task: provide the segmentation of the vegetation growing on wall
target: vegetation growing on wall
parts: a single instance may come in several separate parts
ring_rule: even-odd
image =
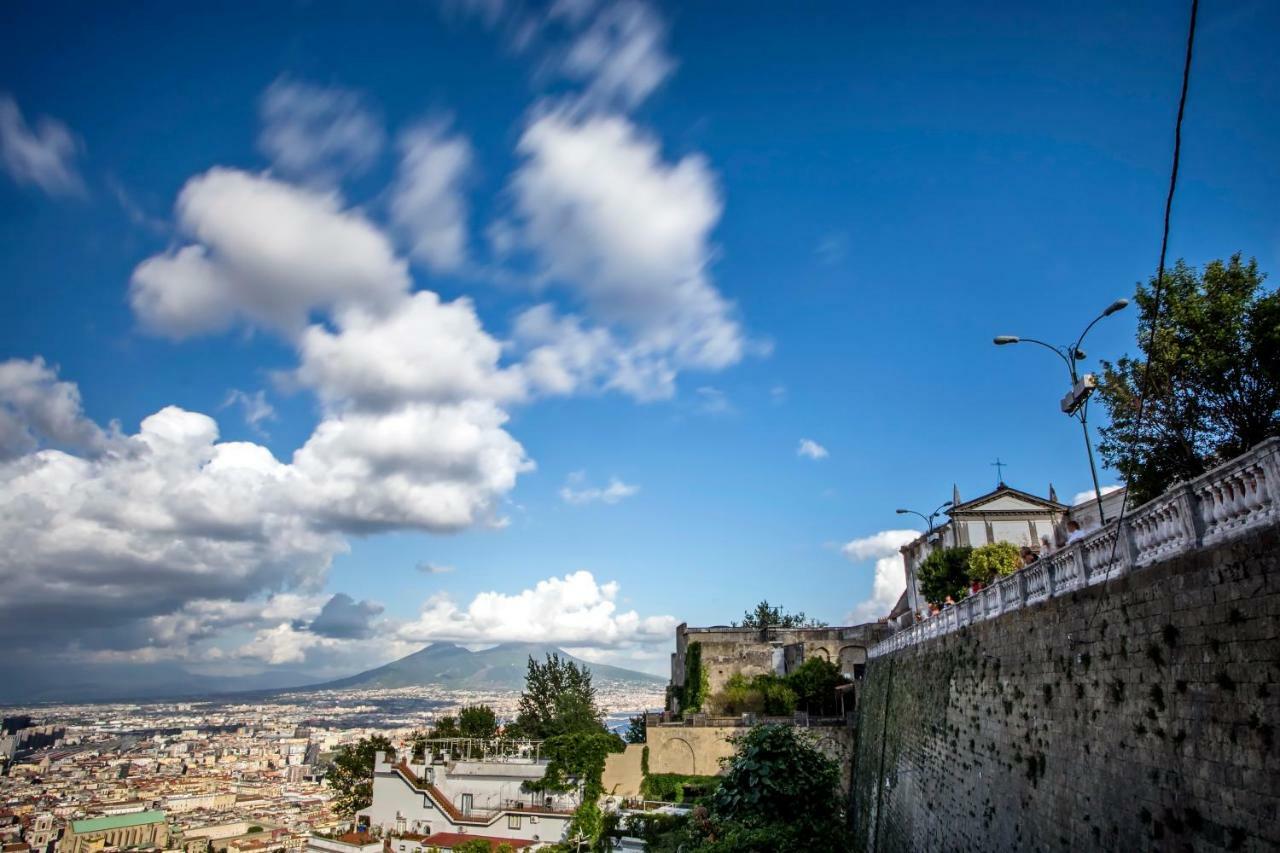
[[[730,677],[722,690],[711,696],[707,701],[708,710],[717,715],[734,716],[749,713],[773,716],[786,716],[794,713],[797,699],[796,694],[783,679],[771,674],[762,674],[749,679],[740,672]]]
[[[701,654],[702,648],[700,643],[692,642],[687,646],[685,658],[685,679],[679,693],[679,705],[681,713],[695,713],[701,710],[703,702],[709,690],[709,673],[702,667]]]
[[[646,799],[678,803],[698,800],[713,794],[720,784],[721,777],[717,776],[666,773],[660,774],[645,775],[640,788],[641,795]]]

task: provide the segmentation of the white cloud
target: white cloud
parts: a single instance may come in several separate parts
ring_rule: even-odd
[[[533,119],[517,146],[524,160],[512,180],[521,240],[536,252],[549,279],[571,288],[595,321],[623,330],[630,338],[626,345],[638,356],[669,362],[671,366],[715,370],[734,364],[742,358],[746,345],[732,305],[715,289],[705,270],[711,258],[710,231],[722,213],[720,194],[703,157],[692,154],[673,164],[663,161],[657,142],[641,133],[628,119],[615,116],[576,117],[552,110]]]
[[[601,648],[640,644],[669,643],[676,623],[672,616],[641,617],[634,611],[618,612],[616,603],[619,587],[616,582],[598,584],[591,572],[580,571],[560,577],[540,581],[532,588],[511,595],[494,591],[479,593],[464,609],[443,593],[428,598],[416,620],[399,627],[399,639],[416,642],[449,641],[467,643],[533,642]]]
[[[848,618],[851,624],[870,622],[887,616],[905,589],[905,567],[898,548],[919,537],[919,530],[885,530],[866,537],[852,540],[841,547],[841,551],[851,562],[860,563],[874,559],[874,577],[871,596],[855,606]]]
[[[0,95],[0,159],[11,178],[20,185],[34,185],[50,195],[78,195],[85,191],[84,184],[76,168],[75,160],[80,148],[79,143],[65,124],[51,117],[41,117],[34,131],[26,122],[17,103],[11,95]]]
[[[203,613],[193,602],[243,601],[270,590],[310,591],[322,584],[333,556],[347,548],[341,535],[393,528],[446,532],[477,524],[499,524],[498,500],[513,487],[518,473],[532,467],[520,445],[502,429],[507,415],[488,402],[474,401],[453,405],[409,404],[386,413],[330,412],[288,463],[279,461],[264,447],[248,442],[220,442],[216,422],[204,415],[170,406],[145,419],[136,434],[101,437],[79,410],[78,390],[38,362],[4,363],[5,413],[20,429],[5,432],[19,455],[0,463],[0,637],[15,647],[75,640],[86,648],[136,649],[155,643],[156,618],[185,613],[188,620]],[[31,440],[94,444],[94,456],[78,456],[58,449],[28,449]],[[72,622],[57,616],[73,606],[87,615]],[[201,632],[191,629],[181,636],[171,629],[173,643]]]
[[[12,359],[0,362],[0,461],[29,452],[42,443],[93,451],[100,450],[106,442],[106,434],[82,413],[80,393],[76,384],[58,380],[56,369],[46,364],[41,357],[32,360]]]
[[[415,567],[419,572],[430,575],[439,574],[450,573],[456,570],[454,566],[434,563],[425,561],[420,563]]]
[[[392,189],[390,207],[392,221],[408,243],[411,255],[436,271],[448,271],[462,266],[467,257],[467,207],[463,183],[473,159],[471,147],[465,138],[448,132],[446,123],[437,122],[420,126],[404,133],[399,140],[401,159],[398,175]]]
[[[411,286],[406,263],[396,256],[387,238],[360,213],[343,209],[338,195],[302,189],[268,177],[225,168],[215,168],[186,182],[177,202],[178,227],[199,242],[145,260],[134,271],[129,295],[133,309],[149,329],[174,339],[223,330],[235,319],[291,334],[300,333],[312,311],[354,307],[385,312],[402,298]]]
[[[277,80],[264,92],[259,105],[260,115],[263,125],[259,139],[259,147],[283,174],[321,184],[332,184],[345,175],[364,173],[375,163],[384,143],[384,133],[380,122],[364,104],[358,94],[339,88],[324,88],[281,78]]]
[[[607,485],[603,487],[594,487],[587,484],[584,471],[570,473],[559,493],[562,500],[570,505],[584,505],[593,503],[616,504],[640,491],[639,486],[628,484],[616,477],[611,477]]]
[[[261,434],[261,424],[265,421],[275,420],[276,416],[275,409],[266,398],[264,390],[259,390],[250,394],[238,389],[231,389],[221,406],[224,408],[235,405],[240,407],[246,424]]]
[[[1076,506],[1080,504],[1095,501],[1097,497],[1095,491],[1091,489],[1079,492],[1072,498],[1071,506]],[[1104,497],[1123,488],[1121,485],[1109,485],[1100,487],[1101,492]]]
[[[695,391],[697,410],[704,414],[716,415],[723,414],[728,414],[734,411],[733,405],[724,391],[713,386],[700,386]]]
[[[332,407],[348,403],[365,410],[385,410],[408,401],[439,402],[517,399],[524,395],[524,379],[519,372],[500,368],[502,344],[485,332],[470,300],[463,297],[444,304],[434,292],[422,290],[403,300],[392,313],[381,314],[353,308],[336,314],[331,328],[319,324],[309,327],[299,340],[301,363],[293,377],[303,385],[312,388]]]
[[[799,443],[796,451],[797,455],[808,458],[812,460],[819,460],[828,457],[829,454],[826,448],[812,439],[802,438]]]
[[[598,106],[634,107],[647,98],[674,70],[675,62],[665,51],[665,26],[649,4],[627,0],[603,5],[586,29],[577,36],[564,58],[563,71],[568,77],[588,81],[584,98],[587,103]],[[572,22],[586,19],[585,9],[561,3],[558,7],[569,12],[563,17]]]

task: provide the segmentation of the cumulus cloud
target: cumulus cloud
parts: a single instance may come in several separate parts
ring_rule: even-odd
[[[416,619],[399,627],[400,639],[415,642],[448,641],[466,643],[537,642],[565,645],[587,645],[598,648],[652,643],[669,642],[676,623],[672,616],[642,617],[634,611],[618,612],[616,601],[620,586],[615,582],[598,584],[591,572],[579,571],[565,576],[546,579],[518,593],[485,592],[478,594],[464,609],[443,592],[428,599]]]
[[[258,142],[260,148],[283,174],[317,183],[331,184],[348,174],[361,174],[375,163],[384,143],[384,133],[380,122],[357,93],[336,87],[324,88],[282,78],[274,82],[262,95],[259,105],[262,127]]]
[[[812,439],[802,438],[799,443],[796,451],[797,455],[808,458],[812,460],[819,460],[828,457],[829,454],[826,448]]]
[[[855,563],[862,563],[874,559],[874,578],[870,597],[855,606],[849,617],[850,624],[857,624],[873,621],[887,616],[905,589],[905,566],[898,548],[919,537],[919,530],[886,530],[862,538],[854,539],[842,546],[841,551],[846,558]]]
[[[385,312],[401,299],[411,286],[406,263],[396,255],[385,235],[357,211],[344,210],[337,194],[306,190],[269,177],[226,168],[215,168],[186,182],[177,202],[178,227],[197,242],[147,259],[134,270],[130,288],[131,305],[147,329],[174,339],[223,330],[236,320],[294,335],[302,331],[313,311],[357,307]]]
[[[615,477],[611,477],[607,485],[603,487],[595,487],[587,484],[585,472],[579,471],[569,474],[565,484],[559,491],[561,499],[570,505],[584,505],[594,503],[615,504],[638,493],[639,486],[628,484]]]
[[[1077,493],[1071,500],[1071,506],[1075,506],[1089,502],[1096,501],[1097,496],[1094,490],[1085,490]],[[1123,488],[1121,485],[1107,485],[1100,488],[1101,493],[1104,497]]]
[[[82,414],[80,393],[76,384],[58,380],[56,369],[46,364],[41,357],[29,360],[11,359],[0,362],[0,461],[27,453],[42,443],[94,451],[101,449],[106,441],[106,433]]]
[[[517,146],[523,161],[511,180],[521,241],[538,255],[547,278],[568,288],[578,298],[593,321],[622,330],[635,360],[653,359],[670,368],[722,369],[741,360],[747,347],[732,305],[715,289],[706,272],[712,253],[709,234],[723,210],[719,191],[704,159],[693,154],[671,164],[663,159],[656,141],[640,132],[629,120],[618,116],[575,116],[563,111],[545,111],[530,123]]]
[[[394,312],[384,315],[355,308],[336,314],[331,327],[317,324],[306,329],[299,342],[301,364],[293,376],[303,385],[314,389],[328,405],[350,404],[369,411],[386,410],[407,401],[436,402],[519,399],[525,392],[525,380],[519,372],[501,368],[502,343],[486,333],[470,299],[462,298],[445,303],[433,292],[423,290],[402,301]]]
[[[373,620],[385,610],[380,604],[368,601],[357,601],[345,593],[337,593],[329,599],[316,617],[308,626],[308,630],[322,636],[340,639],[365,639],[372,635],[374,629]]]
[[[392,221],[407,242],[412,256],[436,271],[454,270],[463,265],[467,254],[467,203],[464,193],[464,181],[471,166],[473,155],[469,142],[459,135],[450,133],[445,122],[439,121],[408,130],[399,140],[401,160],[397,177],[392,189],[390,207]]]
[[[8,377],[4,413],[20,427],[4,433],[20,454],[0,463],[0,638],[16,647],[74,640],[85,647],[139,648],[155,642],[166,616],[176,620],[166,629],[172,642],[187,642],[201,632],[179,626],[210,612],[191,608],[192,602],[247,601],[269,590],[314,591],[323,583],[333,556],[346,548],[344,534],[399,528],[446,532],[476,524],[501,523],[495,513],[499,498],[513,487],[517,474],[531,466],[519,444],[501,428],[507,416],[490,403],[406,406],[389,413],[336,412],[326,417],[289,463],[277,460],[267,448],[250,442],[219,442],[217,424],[208,416],[170,406],[144,419],[137,433],[100,439],[101,430],[87,428],[74,384],[61,382],[42,362],[6,363],[0,377]],[[73,440],[95,444],[94,454],[80,455],[49,447],[22,452],[31,441],[51,438],[70,445]],[[72,621],[64,619],[70,606],[83,615]]]
[[[76,138],[64,123],[49,117],[42,117],[33,130],[27,123],[15,99],[9,94],[0,95],[0,161],[11,178],[20,185],[34,185],[50,195],[76,195],[85,192],[84,184],[77,170],[75,162],[80,146]]]

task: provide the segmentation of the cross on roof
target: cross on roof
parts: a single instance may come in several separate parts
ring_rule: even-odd
[[[993,467],[997,467],[997,488],[1004,484],[1002,468],[1006,467],[1006,463],[1003,463],[998,456],[994,463],[990,463]]]

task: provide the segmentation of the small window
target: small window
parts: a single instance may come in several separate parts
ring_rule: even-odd
[[[508,817],[507,825],[509,829],[517,830],[521,829],[522,823],[522,815],[510,814]]]

